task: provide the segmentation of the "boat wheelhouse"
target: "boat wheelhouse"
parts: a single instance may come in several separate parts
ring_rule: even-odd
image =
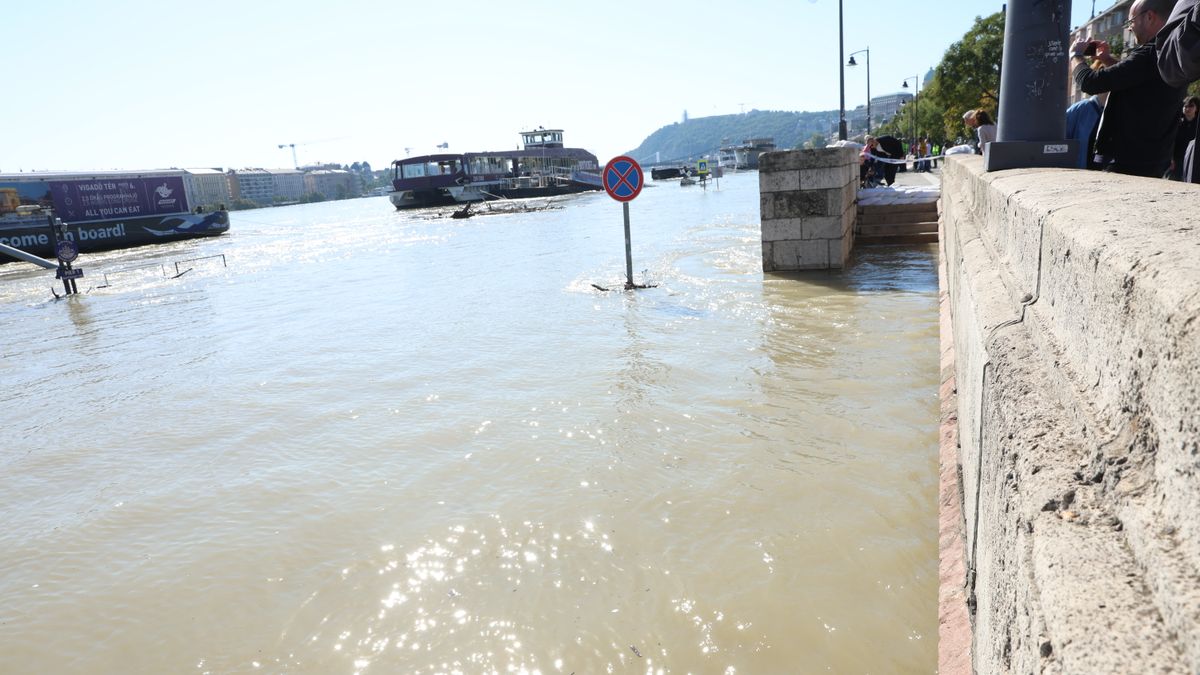
[[[461,154],[432,154],[393,161],[393,190],[388,196],[397,209],[447,205],[496,199],[510,199],[554,196],[602,189],[599,164],[595,156],[584,149],[564,147],[562,129],[540,130],[521,132],[523,148],[519,150],[477,152]]]

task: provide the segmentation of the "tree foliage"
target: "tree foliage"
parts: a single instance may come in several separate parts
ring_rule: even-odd
[[[935,71],[935,78],[939,84],[943,102],[960,104],[959,115],[969,109],[982,108],[994,113],[999,99],[1001,64],[1003,50],[1005,17],[1002,11],[987,17],[977,18],[974,25],[960,40],[949,47]]]
[[[927,135],[936,141],[952,142],[970,136],[962,120],[963,112],[974,109],[985,109],[995,119],[999,95],[1005,19],[1003,11],[985,17],[977,17],[974,24],[961,40],[951,45],[934,71],[933,79],[921,92],[917,106],[907,105],[890,121],[880,129],[881,133],[890,133],[902,138],[910,138],[914,131],[913,120],[916,115],[916,131],[918,135]]]
[[[972,109],[984,109],[996,118],[1004,37],[1005,15],[1002,11],[986,17],[977,17],[971,29],[947,49],[930,82],[920,88],[917,102],[904,107],[890,120],[876,129],[875,134],[889,134],[906,139],[915,135],[928,136],[937,143],[953,143],[972,135],[962,122],[962,113]],[[813,143],[816,135],[828,138],[837,125],[838,111],[807,112],[763,111],[755,110],[745,114],[694,118],[660,128],[644,140],[639,147],[627,153],[642,162],[654,161],[656,152],[663,162],[691,159],[713,152],[726,143],[739,143],[748,138],[772,137],[780,150]]]

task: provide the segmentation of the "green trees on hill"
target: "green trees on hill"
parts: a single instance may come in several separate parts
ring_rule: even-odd
[[[876,131],[906,138],[916,135],[927,135],[940,143],[970,137],[970,132],[961,120],[966,110],[983,108],[995,117],[999,93],[1005,14],[998,12],[986,17],[977,17],[973,26],[963,37],[948,48],[930,83],[919,90],[919,103],[907,105]],[[837,126],[838,111],[798,112],[755,110],[745,114],[693,118],[658,129],[628,154],[641,162],[652,163],[657,158],[663,162],[685,160],[715,152],[722,144],[736,144],[751,138],[773,137],[777,148],[786,149],[819,144],[817,136],[828,138]]]
[[[973,109],[984,109],[995,119],[999,94],[1005,18],[1003,11],[984,17],[977,17],[971,29],[947,49],[929,84],[920,88],[918,104],[907,104],[890,120],[876,129],[876,133],[908,138],[914,135],[927,135],[941,144],[968,138],[973,134],[962,122],[963,112]],[[838,111],[806,112],[764,111],[755,110],[745,114],[693,118],[658,129],[628,154],[642,162],[653,163],[657,155],[661,162],[686,160],[714,152],[725,143],[741,143],[744,139],[770,137],[781,150],[810,145],[818,142],[818,136],[827,138],[836,130]]]
[[[802,145],[815,134],[825,135],[836,126],[838,111],[806,112],[768,111],[753,110],[744,114],[723,115],[701,118],[691,118],[684,122],[662,127],[650,135],[635,149],[627,153],[640,162],[653,163],[657,157],[662,162],[686,160],[714,152],[723,144],[738,144],[750,138],[773,138],[777,148],[788,149]]]

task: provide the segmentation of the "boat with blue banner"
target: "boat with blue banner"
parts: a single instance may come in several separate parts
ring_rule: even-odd
[[[183,170],[156,171],[48,172],[0,174],[0,243],[43,257],[54,257],[55,238],[47,219],[56,217],[67,224],[66,237],[75,243],[81,252],[100,251],[223,234],[229,230],[229,216],[225,208],[209,212],[191,212],[188,184]]]
[[[520,133],[524,147],[518,150],[431,154],[393,161],[393,191],[389,193],[390,202],[398,209],[449,205],[490,200],[556,196],[603,189],[600,174],[601,168],[595,155],[583,149],[564,147],[562,129],[539,129]]]

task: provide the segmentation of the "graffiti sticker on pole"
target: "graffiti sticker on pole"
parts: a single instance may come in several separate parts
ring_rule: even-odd
[[[619,156],[610,160],[606,165],[602,176],[604,188],[609,196],[620,202],[629,202],[638,196],[644,184],[644,173],[637,161],[627,156]]]

